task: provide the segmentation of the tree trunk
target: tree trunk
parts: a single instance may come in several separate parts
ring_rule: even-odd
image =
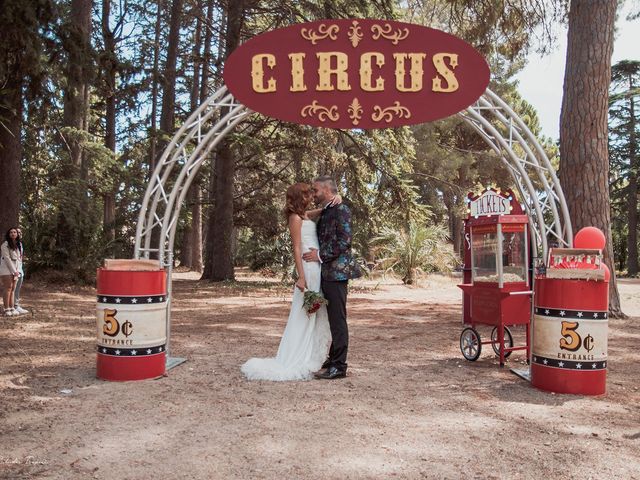
[[[90,36],[91,32],[92,0],[72,0],[71,4],[69,37],[66,43],[66,48],[68,53],[66,81],[67,87],[64,93],[64,107],[63,124],[67,127],[72,127],[78,130],[87,130],[86,120],[88,111],[90,58],[91,52]],[[81,143],[69,137],[68,142],[71,158],[71,163],[80,173],[80,177],[84,179],[87,173],[83,160]]]
[[[60,263],[73,267],[76,262],[79,250],[88,240],[89,233],[84,226],[88,209],[87,185],[88,175],[88,167],[83,150],[83,143],[79,134],[88,130],[89,92],[92,70],[91,31],[92,0],[72,0],[64,47],[67,54],[65,73],[66,87],[64,94],[63,126],[73,130],[62,139],[69,152],[69,159],[62,159],[62,168],[61,177],[65,183],[64,187],[67,200],[61,204],[58,217],[57,239],[61,254]]]
[[[182,17],[182,10],[183,0],[173,0],[170,19],[169,34],[167,41],[167,57],[164,70],[163,79],[163,87],[162,106],[160,122],[160,128],[163,134],[172,135],[175,124],[175,101],[176,79],[176,69],[180,36],[180,28]],[[159,142],[162,146],[161,151],[166,145],[166,141]]]
[[[192,215],[191,236],[190,240],[191,246],[191,269],[199,272],[203,272],[203,233],[202,210],[202,195],[199,182],[192,186],[192,191],[191,193],[193,202],[191,211]]]
[[[203,272],[204,264],[204,251],[205,226],[203,221],[202,194],[201,182],[197,182],[196,190],[193,195],[194,202],[192,209],[192,217],[193,221],[192,228],[192,268],[199,272]],[[215,7],[214,0],[208,0],[206,22],[204,26],[205,31],[200,80],[199,105],[206,101],[209,96],[209,82],[211,63],[211,52],[213,36],[213,26]],[[209,157],[214,157],[214,154],[210,154]]]
[[[233,229],[233,208],[235,161],[229,140],[223,138],[217,150],[215,170],[215,205],[209,219],[209,234],[207,240],[207,262],[204,269],[203,278],[215,281],[234,280]],[[225,42],[225,59],[229,56],[238,45],[240,41],[240,34],[242,26],[245,0],[239,0],[228,3],[227,20],[227,28]],[[221,112],[222,116],[226,112]]]
[[[622,316],[616,281],[612,238],[609,190],[608,127],[608,93],[611,76],[611,60],[617,0],[572,0],[570,5],[567,50],[560,129],[560,141],[561,159],[560,178],[575,233],[585,226],[596,226],[606,233],[605,260],[611,271],[609,307],[611,316]]]
[[[23,90],[22,79],[12,75],[0,92],[0,206],[0,234],[3,238],[6,231],[10,228],[17,226],[21,199],[20,194],[20,174],[22,154],[22,144],[21,139],[23,104]]]
[[[171,8],[167,41],[167,55],[162,76],[162,99],[160,119],[160,132],[155,132],[156,138],[153,148],[155,154],[150,170],[152,176],[155,168],[168,144],[167,136],[173,136],[175,124],[175,96],[177,75],[176,69],[180,36],[180,27],[182,20],[182,10],[183,0],[173,0]],[[151,232],[151,245],[160,245],[160,242],[165,242],[166,238],[161,238],[161,227],[156,225]],[[153,251],[150,258],[157,259],[157,254]],[[161,263],[167,260],[160,258]],[[155,27],[158,28],[158,22]],[[161,137],[157,138],[159,133]],[[158,21],[160,17],[160,9]]]
[[[213,34],[214,8],[215,10],[214,0],[208,0],[206,22],[204,28],[205,28],[204,45],[202,57],[202,63],[200,87],[200,104],[204,102],[209,96],[209,83],[211,63],[211,53]],[[222,19],[220,29],[223,30],[224,18]],[[221,54],[222,50],[218,52]]]
[[[111,30],[109,25],[111,0],[103,0],[102,5],[102,16],[101,23],[105,53],[104,51],[105,58],[103,64],[106,89],[105,102],[106,106],[105,121],[105,147],[112,151],[114,156],[116,149],[116,74],[118,66],[116,55],[114,34]],[[106,241],[112,242],[115,238],[115,211],[116,207],[115,203],[116,191],[115,186],[113,191],[109,192],[104,195],[103,217],[103,227]]]
[[[159,69],[160,47],[162,19],[162,9],[164,2],[160,0],[157,3],[157,12],[154,36],[154,42],[153,65],[152,69],[151,114],[150,137],[149,166],[149,176],[153,175],[155,168],[158,154],[157,151],[157,132],[158,128],[157,124],[159,96]]]
[[[201,243],[202,239],[201,205],[200,202],[199,182],[195,178],[189,188],[187,195],[187,203],[191,210],[191,221],[185,228],[183,233],[181,254],[180,259],[182,265],[196,271],[201,271],[200,263],[195,258],[198,247],[196,243]],[[202,58],[200,52],[202,37],[202,5],[199,1],[195,8],[196,24],[192,53],[193,71],[192,85],[190,95],[190,103],[191,111],[195,110],[199,107],[200,84],[200,70],[202,63]]]
[[[633,276],[637,275],[639,270],[638,258],[638,175],[640,168],[637,150],[637,141],[635,133],[635,107],[634,96],[630,94],[629,101],[629,159],[630,165],[628,191],[628,230],[627,245],[628,255],[627,270],[629,275]],[[633,75],[629,75],[629,92],[633,92],[635,88]]]

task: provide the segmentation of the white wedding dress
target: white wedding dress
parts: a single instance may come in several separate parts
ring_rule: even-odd
[[[259,380],[283,381],[292,380],[307,380],[312,378],[312,373],[320,369],[327,356],[331,338],[326,306],[324,305],[314,314],[308,315],[303,306],[304,294],[295,286],[294,290],[289,317],[275,358],[250,358],[240,369],[249,380]],[[302,253],[307,252],[312,248],[319,249],[315,223],[310,220],[303,220],[301,229]],[[303,266],[307,288],[314,291],[320,291],[321,273],[321,267],[318,262],[303,262]]]

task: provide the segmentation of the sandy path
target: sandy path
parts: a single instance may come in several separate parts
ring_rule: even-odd
[[[249,357],[274,355],[287,316],[289,289],[248,277],[238,286],[211,286],[179,274],[175,294],[173,353],[189,359],[163,379],[115,384],[95,379],[94,330],[95,303],[93,289],[50,289],[44,294],[44,286],[26,285],[24,295],[36,313],[32,316],[0,320],[0,478],[85,479],[129,479],[170,478],[190,479],[263,478],[286,479],[487,478],[640,479],[640,396],[637,371],[640,334],[638,318],[610,322],[608,395],[596,399],[539,392],[505,369],[500,369],[492,353],[485,350],[479,362],[467,363],[459,353],[460,295],[452,279],[434,278],[421,288],[409,289],[390,281],[359,283],[350,297],[351,348],[349,377],[341,381],[278,383],[244,381],[237,367]],[[640,317],[639,282],[621,283],[624,310]],[[523,356],[514,354],[508,366],[523,366]]]

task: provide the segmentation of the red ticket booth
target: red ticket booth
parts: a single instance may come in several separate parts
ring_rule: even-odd
[[[463,290],[463,330],[460,337],[460,350],[467,360],[474,361],[479,358],[483,345],[491,345],[503,366],[506,358],[515,350],[525,350],[529,357],[529,326],[531,315],[531,301],[532,295],[530,266],[528,218],[511,190],[502,191],[498,189],[490,188],[478,195],[468,194],[468,217],[465,221],[464,283],[458,286]],[[514,346],[513,336],[509,327],[525,326],[526,345]],[[493,327],[489,341],[482,341],[479,329],[480,324]]]

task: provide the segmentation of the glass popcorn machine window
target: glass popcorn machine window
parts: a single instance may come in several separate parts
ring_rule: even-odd
[[[526,267],[527,263],[525,231],[526,229],[524,225],[510,226],[512,225],[503,225],[502,257],[503,271],[503,283],[527,282],[527,272]],[[516,228],[521,231],[508,231],[511,230],[516,230]]]
[[[493,282],[497,283],[499,281],[498,272],[498,234],[493,225],[493,231],[487,231],[484,229],[474,229],[472,237],[472,269],[474,282]]]

